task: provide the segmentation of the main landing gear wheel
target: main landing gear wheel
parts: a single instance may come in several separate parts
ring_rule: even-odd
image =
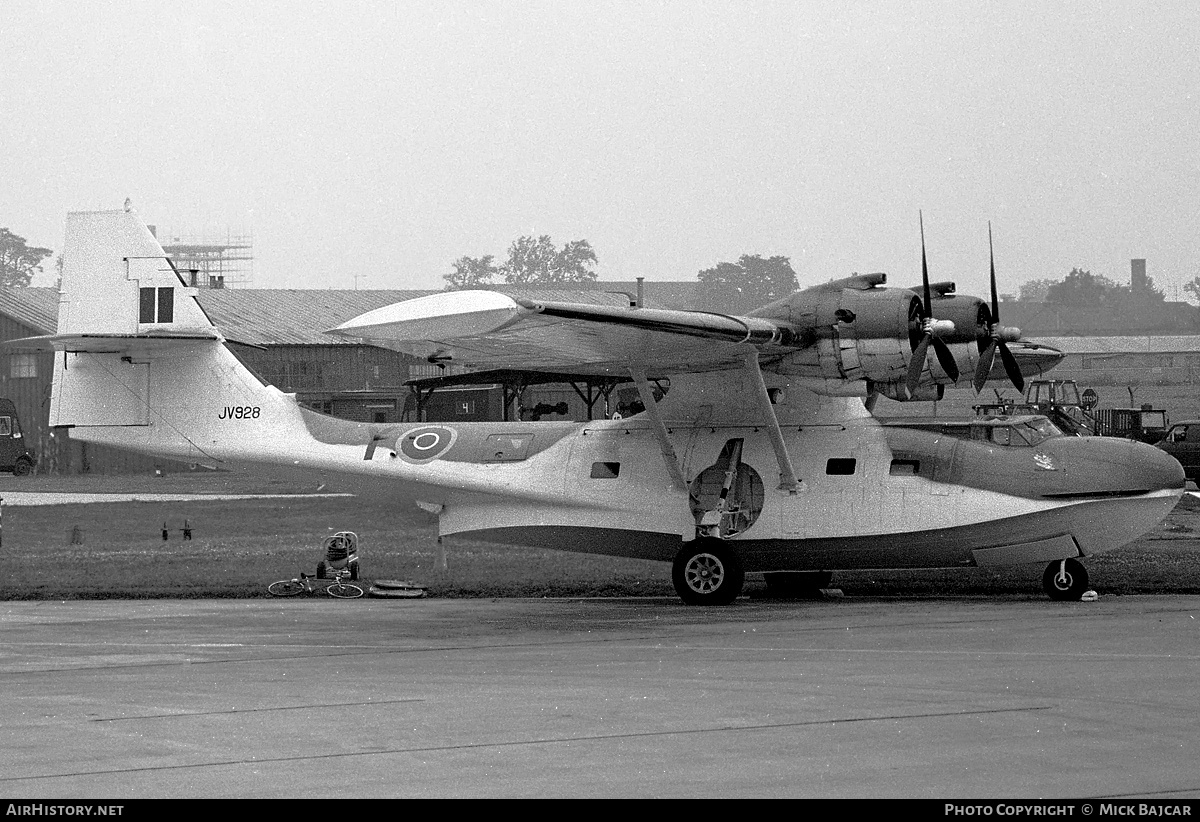
[[[821,589],[829,587],[833,576],[832,572],[822,571],[814,572],[770,572],[764,574],[768,595],[775,598],[804,599],[819,598]]]
[[[1088,575],[1085,567],[1074,558],[1050,562],[1043,575],[1043,587],[1048,596],[1054,601],[1079,601],[1084,593],[1088,590]]]
[[[689,543],[679,551],[673,563],[672,580],[678,594],[686,605],[725,605],[731,603],[741,592],[744,581],[744,573],[740,560],[730,548],[719,540],[703,539]]]

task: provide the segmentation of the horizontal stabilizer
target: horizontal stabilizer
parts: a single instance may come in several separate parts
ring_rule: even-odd
[[[50,335],[22,338],[2,343],[9,348],[27,351],[66,351],[72,353],[129,353],[144,352],[149,353],[178,347],[180,343],[197,342],[223,342],[224,338],[216,332],[215,327],[194,332],[178,331],[162,331],[144,334],[90,334],[86,333]]]

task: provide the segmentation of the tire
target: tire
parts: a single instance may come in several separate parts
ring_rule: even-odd
[[[356,585],[338,582],[327,586],[326,591],[329,596],[337,598],[358,598],[364,595],[363,589]]]
[[[301,593],[305,590],[305,586],[298,580],[286,580],[274,582],[268,586],[269,593],[278,597],[288,597],[297,595]]]
[[[1060,601],[1079,601],[1084,593],[1088,590],[1088,575],[1085,567],[1075,559],[1067,559],[1062,561],[1054,561],[1049,563],[1043,575],[1043,588],[1051,600]]]
[[[31,473],[32,467],[32,462],[26,458],[22,457],[17,460],[13,468],[13,476],[25,476]]]
[[[744,572],[740,560],[729,546],[720,540],[702,539],[688,543],[679,551],[673,563],[672,580],[676,591],[684,603],[690,605],[728,605],[741,593],[744,581]]]
[[[385,598],[408,599],[423,598],[427,596],[427,591],[423,588],[383,588],[376,584],[369,587],[367,595],[373,598]]]
[[[829,587],[833,574],[827,571],[818,571],[814,572],[772,572],[764,574],[769,596],[777,598],[797,598],[810,599],[819,598],[821,589]]]
[[[319,579],[327,579],[327,571],[326,564],[323,560],[317,563],[316,578]]]
[[[408,590],[417,589],[424,590],[424,586],[419,585],[410,580],[383,579],[373,581],[372,587],[387,590]]]

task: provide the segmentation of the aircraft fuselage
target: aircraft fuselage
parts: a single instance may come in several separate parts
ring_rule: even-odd
[[[735,443],[739,454],[720,534],[735,547],[747,571],[954,566],[1049,560],[1089,555],[1124,545],[1161,520],[1176,502],[1184,482],[1178,465],[1153,448],[1120,440],[1055,436],[1036,443],[996,441],[1020,438],[1010,426],[992,424],[981,431],[997,439],[859,421],[853,424],[784,427],[799,482],[794,492],[779,488],[779,469],[763,426],[674,425],[670,429],[689,492],[674,485],[649,422],[635,418],[586,423],[425,424],[411,426],[397,435],[398,448],[374,457],[415,467],[441,461],[446,471],[485,476],[494,493],[473,487],[429,496],[439,511],[443,534],[668,561],[677,553],[681,541],[694,538],[701,516],[717,506]],[[432,457],[413,446],[447,440],[444,452]]]

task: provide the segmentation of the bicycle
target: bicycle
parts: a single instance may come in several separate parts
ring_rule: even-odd
[[[279,597],[288,597],[306,593],[311,596],[317,592],[318,588],[313,584],[312,580],[317,578],[302,572],[299,579],[283,580],[272,583],[268,586],[268,591],[271,595]],[[334,581],[323,589],[329,596],[337,598],[358,598],[364,596],[364,592],[362,588],[345,580],[351,576],[349,569],[335,572]]]

